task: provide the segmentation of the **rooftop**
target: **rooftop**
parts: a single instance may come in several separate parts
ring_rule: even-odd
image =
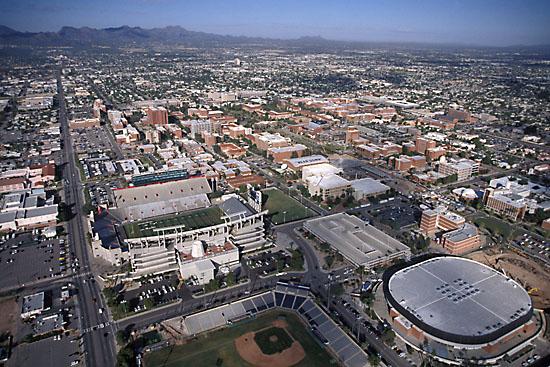
[[[462,227],[453,231],[444,234],[443,236],[449,240],[449,241],[456,242],[464,241],[465,240],[475,236],[478,234],[477,227],[471,224],[467,223],[465,223]]]
[[[362,179],[358,179],[351,182],[353,189],[357,191],[360,191],[365,194],[372,194],[386,191],[390,189],[388,186],[383,184],[379,181],[375,180],[371,178],[364,178]]]
[[[369,266],[374,263],[383,261],[392,255],[407,254],[410,249],[402,243],[358,218],[345,213],[340,213],[309,220],[303,226],[322,240],[328,243],[339,251],[348,259],[357,265],[362,265]]]
[[[423,323],[436,332],[462,337],[478,337],[490,334],[503,328],[519,318],[528,315],[532,309],[532,303],[528,294],[519,284],[492,268],[471,260],[457,257],[436,257],[407,267],[397,271],[388,280],[389,292],[396,302],[413,317],[408,317],[414,324]]]

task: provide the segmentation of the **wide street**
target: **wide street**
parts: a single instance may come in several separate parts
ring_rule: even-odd
[[[99,309],[105,307],[99,287],[92,276],[88,277],[76,276],[73,279],[77,292],[77,313],[80,319],[80,329],[83,334],[83,348],[87,366],[114,366],[116,357],[116,350],[112,327],[109,323],[106,328],[100,327],[108,322],[107,313],[100,313]],[[89,252],[83,220],[84,220],[82,189],[79,172],[76,166],[74,153],[68,125],[66,106],[60,72],[58,73],[57,80],[59,108],[59,119],[61,126],[62,138],[64,143],[65,163],[63,172],[64,184],[64,201],[73,213],[67,224],[68,242],[80,264],[80,272],[89,273],[91,266]]]

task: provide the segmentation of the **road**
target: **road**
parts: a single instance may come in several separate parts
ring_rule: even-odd
[[[295,244],[300,247],[307,263],[307,272],[303,278],[303,284],[309,284],[310,288],[326,305],[329,297],[331,307],[337,310],[347,325],[353,330],[356,323],[356,319],[352,312],[340,303],[338,298],[331,298],[329,287],[327,287],[333,277],[342,273],[348,269],[341,269],[332,273],[325,272],[321,269],[315,252],[309,244],[300,236],[295,231],[302,226],[302,221],[277,226],[277,231],[281,231],[294,241]],[[399,357],[396,353],[373,334],[369,332],[367,327],[361,325],[359,329],[359,333],[381,356],[385,360],[393,366],[405,367],[410,366],[405,360]],[[370,326],[376,327],[374,324]]]
[[[77,292],[77,312],[80,322],[80,328],[83,335],[83,345],[87,367],[98,366],[114,366],[116,358],[116,346],[112,327],[102,328],[97,327],[109,321],[106,317],[107,313],[99,314],[99,307],[105,307],[98,284],[90,277],[77,276],[73,279]],[[80,272],[88,273],[91,268],[89,251],[83,222],[84,218],[82,190],[82,185],[76,165],[72,142],[69,131],[66,106],[60,71],[57,76],[59,108],[59,120],[61,127],[66,162],[64,166],[63,175],[65,184],[64,193],[65,202],[72,209],[74,216],[67,222],[68,242],[80,264]]]
[[[206,308],[213,307],[273,288],[278,281],[298,277],[301,284],[309,285],[313,293],[326,303],[327,299],[330,295],[326,286],[330,282],[329,277],[343,274],[348,268],[338,270],[331,273],[325,272],[319,267],[319,262],[313,249],[303,238],[296,234],[296,230],[302,226],[303,220],[277,226],[276,231],[284,233],[302,250],[307,268],[306,272],[298,273],[289,273],[283,276],[273,276],[265,278],[260,277],[252,279],[249,283],[236,286],[229,289],[220,290],[214,293],[184,301],[179,302],[117,321],[115,326],[119,329],[131,328],[133,330],[143,329],[153,324],[176,317],[182,317]],[[393,366],[402,367],[409,366],[407,362],[399,357],[394,351],[383,343],[373,334],[368,332],[368,328],[361,326],[360,334],[381,356],[385,360]],[[338,311],[348,325],[355,325],[355,316],[348,310],[342,308],[338,298],[332,298],[331,303]]]

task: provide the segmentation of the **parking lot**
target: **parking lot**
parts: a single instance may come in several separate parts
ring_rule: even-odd
[[[548,262],[550,259],[550,243],[547,241],[540,240],[531,236],[527,234],[523,234],[522,236],[516,239],[515,244],[522,249],[527,252]]]
[[[92,128],[84,129],[80,129],[76,131],[72,131],[71,134],[73,141],[73,145],[76,152],[79,153],[107,152],[107,151],[111,150],[111,144],[109,139],[104,129],[100,127],[94,127]]]
[[[67,268],[67,259],[69,256],[66,243],[64,239],[60,239],[46,240],[39,236],[30,233],[26,233],[4,240],[0,240],[0,289],[20,286],[27,283],[47,278],[51,278],[65,275]]]
[[[60,339],[52,337],[28,344],[24,343],[20,344],[14,349],[12,357],[8,361],[6,365],[9,367],[24,366],[59,367],[60,366],[79,366],[84,364],[80,362],[83,358],[78,351],[80,340],[73,335],[62,334]]]
[[[246,268],[249,275],[256,274],[254,275],[264,276],[287,271],[290,266],[291,255],[288,253],[282,250],[275,252],[269,250],[262,253],[247,257],[242,262]]]
[[[112,189],[117,187],[116,183],[112,183],[109,185],[91,183],[87,185],[90,195],[90,204],[94,207],[101,205],[105,205],[112,206],[114,202],[112,194]]]
[[[154,306],[163,304],[174,301],[182,297],[182,290],[177,288],[179,283],[178,278],[176,274],[167,274],[150,277],[138,283],[138,287],[128,290],[123,295],[124,299],[128,304],[130,312],[137,312],[145,310],[149,299]]]
[[[421,213],[420,209],[412,206],[400,205],[393,205],[373,210],[371,215],[383,224],[390,226],[392,229],[397,230],[417,224],[420,221]]]

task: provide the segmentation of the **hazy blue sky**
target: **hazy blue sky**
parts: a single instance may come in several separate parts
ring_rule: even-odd
[[[57,31],[62,26],[88,26],[98,28],[125,25],[147,27],[162,27],[168,25],[179,25],[188,29],[223,34],[286,38],[318,35],[329,39],[371,41],[403,41],[449,43],[461,43],[487,45],[550,44],[550,0],[327,0],[93,0],[0,0],[0,23],[18,30],[31,31]]]

